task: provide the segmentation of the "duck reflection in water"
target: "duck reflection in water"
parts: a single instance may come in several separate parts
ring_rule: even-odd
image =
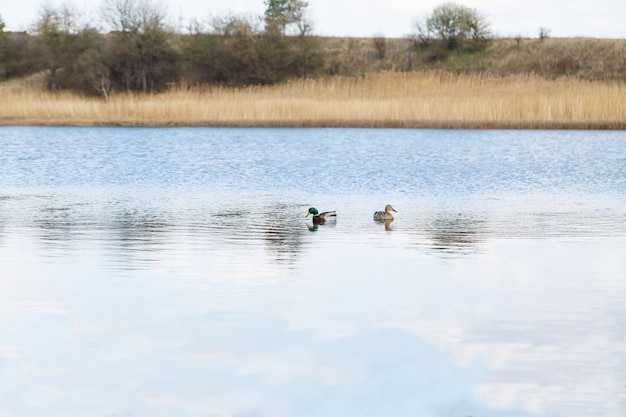
[[[375,221],[378,223],[384,224],[385,228],[385,231],[392,231],[393,229],[393,225],[392,227],[393,220],[385,220],[383,221]]]
[[[315,231],[319,225],[335,224],[337,216],[336,211],[329,211],[320,213],[315,207],[310,207],[305,217],[313,216],[312,219],[313,226],[308,225],[309,230]]]

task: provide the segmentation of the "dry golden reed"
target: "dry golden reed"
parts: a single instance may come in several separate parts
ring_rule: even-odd
[[[410,127],[595,128],[626,129],[626,85],[619,83],[596,82],[573,79],[549,80],[531,75],[492,76],[481,74],[457,74],[435,71],[406,73],[390,72],[373,73],[359,78],[336,77],[324,79],[300,80],[274,86],[233,89],[222,87],[208,87],[176,88],[164,93],[143,95],[122,93],[113,94],[108,102],[94,98],[88,98],[65,92],[56,93],[14,82],[0,83],[0,123],[5,124],[199,126],[321,126]]]

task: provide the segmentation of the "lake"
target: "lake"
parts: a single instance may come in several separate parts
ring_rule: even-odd
[[[239,417],[386,416],[403,417],[626,416],[626,132],[600,131],[132,128],[0,127],[0,417],[172,416]],[[315,226],[305,216],[309,207],[337,211],[337,223]],[[388,204],[397,209],[393,223],[373,222],[373,213]]]

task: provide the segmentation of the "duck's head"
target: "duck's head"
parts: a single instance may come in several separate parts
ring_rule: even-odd
[[[390,205],[386,205],[385,208],[385,212],[388,213],[392,211],[395,212],[397,212],[397,210],[396,210]]]
[[[316,208],[312,207],[310,208],[309,209],[307,215],[304,217],[308,217],[310,215],[314,215],[314,216],[319,214],[318,210]]]

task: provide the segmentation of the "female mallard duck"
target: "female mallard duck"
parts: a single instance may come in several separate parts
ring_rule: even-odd
[[[307,218],[309,215],[313,215],[313,224],[318,224],[322,225],[326,223],[333,222],[335,221],[337,216],[335,211],[331,211],[319,213],[317,209],[313,207],[310,207],[306,216]]]
[[[374,214],[374,220],[381,221],[391,221],[395,219],[391,213],[391,211],[396,212],[398,212],[390,205],[386,205],[384,211],[376,211]]]

